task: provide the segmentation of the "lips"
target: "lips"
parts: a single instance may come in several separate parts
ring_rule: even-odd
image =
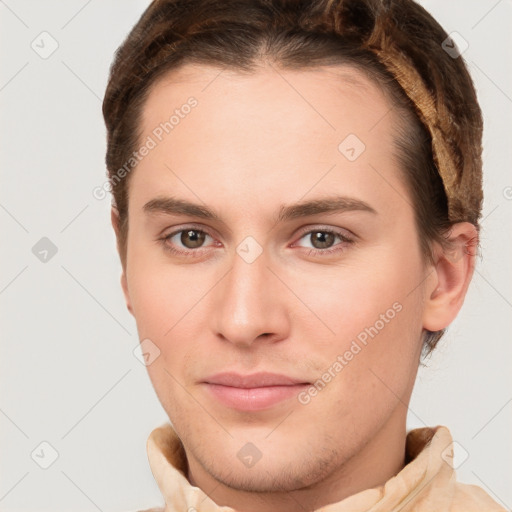
[[[249,375],[242,375],[232,372],[211,375],[202,382],[209,393],[225,406],[244,411],[257,411],[267,409],[295,396],[306,387],[311,386],[309,382],[284,375],[262,372]]]
[[[240,388],[254,388],[272,386],[287,386],[299,384],[310,384],[308,382],[283,375],[265,372],[262,372],[249,375],[242,375],[232,372],[226,373],[219,373],[204,380],[208,383]]]

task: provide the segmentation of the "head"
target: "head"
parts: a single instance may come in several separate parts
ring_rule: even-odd
[[[313,2],[257,1],[164,0],[152,2],[115,55],[103,106],[108,138],[106,161],[113,195],[112,216],[123,272],[121,280],[128,307],[136,319],[140,340],[149,339],[161,353],[147,368],[160,400],[185,445],[191,467],[201,468],[223,484],[246,490],[290,490],[314,484],[354,458],[380,432],[401,430],[422,350],[430,353],[461,307],[473,270],[481,205],[481,115],[471,79],[461,58],[452,58],[441,46],[447,35],[425,10],[410,0],[318,1]],[[231,406],[217,396],[209,377],[227,370],[247,375],[262,371],[284,374],[304,384],[295,388],[296,397],[250,411]],[[263,454],[256,467],[234,466],[241,447]]]

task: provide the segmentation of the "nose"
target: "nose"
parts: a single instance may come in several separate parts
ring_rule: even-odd
[[[247,262],[237,253],[233,255],[231,269],[219,283],[216,287],[216,294],[215,301],[217,305],[214,315],[216,334],[223,339],[236,345],[249,347],[257,340],[266,340],[271,343],[288,337],[290,326],[289,312],[286,303],[287,297],[283,285],[268,267],[269,262],[264,251],[255,261]]]

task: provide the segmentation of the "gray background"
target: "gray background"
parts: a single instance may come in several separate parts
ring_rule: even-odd
[[[147,0],[90,0],[46,1],[0,0],[0,67],[1,156],[0,224],[2,233],[0,290],[1,320],[0,395],[0,511],[128,511],[160,504],[162,500],[147,463],[145,444],[151,430],[168,419],[154,394],[146,369],[132,353],[138,342],[134,320],[126,309],[119,282],[121,270],[109,217],[110,197],[98,201],[91,192],[105,181],[105,131],[101,114],[101,103],[113,53],[148,4]],[[508,509],[512,508],[512,407],[510,318],[512,310],[511,231],[512,218],[511,131],[512,111],[511,0],[426,0],[421,2],[449,32],[458,31],[470,45],[464,55],[474,78],[485,117],[484,153],[485,201],[481,256],[464,308],[426,367],[421,369],[410,408],[408,427],[442,424],[449,427],[455,440],[459,480],[481,486]],[[32,41],[39,52],[51,50],[52,40],[40,33],[47,30],[59,48],[45,60],[31,47]],[[48,250],[45,263],[33,253]],[[39,466],[52,462],[53,449],[59,456],[46,470]],[[58,250],[53,256],[47,240],[46,236]]]

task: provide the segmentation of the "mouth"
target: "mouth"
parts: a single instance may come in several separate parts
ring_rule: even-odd
[[[242,375],[230,372],[213,375],[202,382],[208,393],[224,406],[243,411],[258,411],[268,409],[284,401],[295,397],[303,390],[311,385],[311,383],[284,375],[262,372],[249,375]]]

